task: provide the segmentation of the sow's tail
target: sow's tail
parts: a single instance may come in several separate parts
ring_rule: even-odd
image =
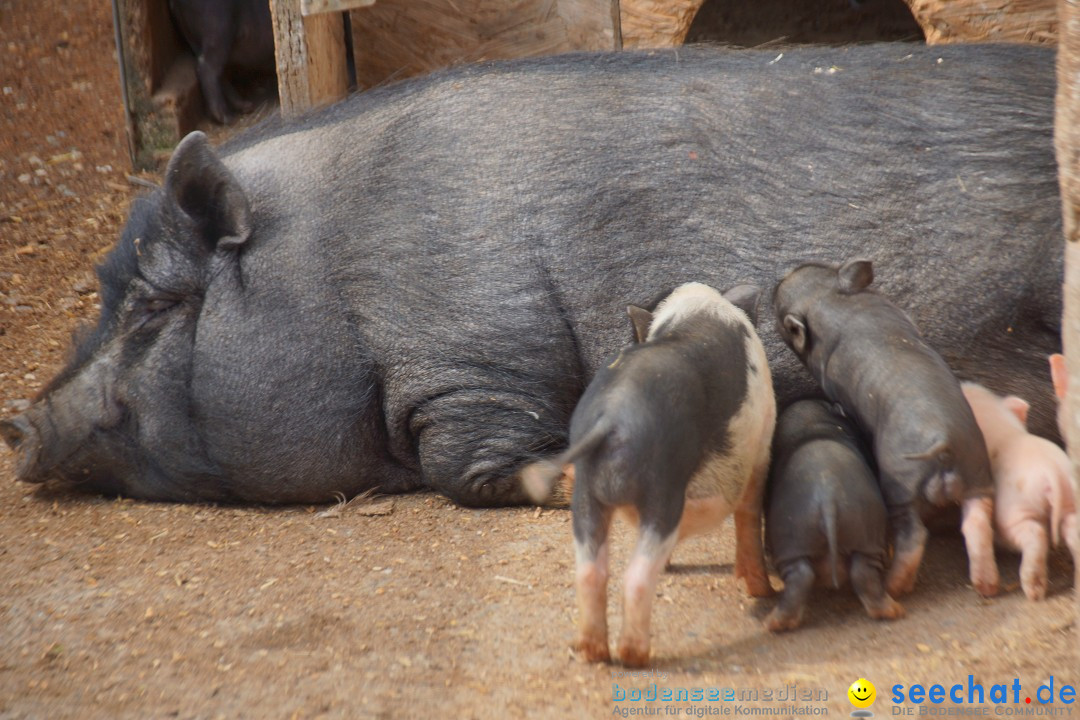
[[[963,484],[955,470],[955,456],[946,441],[939,441],[928,450],[922,453],[906,455],[907,459],[932,461],[937,465],[933,474],[928,477],[923,486],[923,493],[926,500],[936,506],[943,506],[952,502],[958,503],[962,501],[964,492]]]
[[[520,475],[523,488],[532,501],[541,505],[548,501],[557,480],[563,473],[563,467],[596,448],[605,440],[611,429],[609,423],[602,419],[577,442],[561,454],[553,458],[537,461],[523,468]]]

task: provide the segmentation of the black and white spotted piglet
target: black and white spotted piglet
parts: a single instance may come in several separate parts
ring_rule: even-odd
[[[766,355],[754,328],[759,288],[739,285],[723,295],[706,285],[690,283],[678,287],[651,313],[638,307],[629,308],[639,342],[626,348],[593,379],[576,408],[571,421],[570,447],[551,468],[574,462],[575,478],[572,500],[579,624],[575,647],[589,661],[609,661],[606,609],[610,525],[614,510],[623,510],[640,524],[638,542],[625,574],[625,617],[617,655],[625,666],[643,666],[649,660],[651,608],[658,576],[679,539],[713,528],[734,511],[736,524],[736,576],[745,578],[751,595],[760,596],[773,592],[764,568],[761,532],[761,510],[776,408]]]

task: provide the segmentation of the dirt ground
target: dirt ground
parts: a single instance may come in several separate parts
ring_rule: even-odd
[[[190,506],[54,494],[0,481],[0,718],[128,718],[603,717],[634,709],[685,717],[771,708],[773,717],[851,713],[845,688],[861,676],[878,685],[877,715],[895,714],[888,699],[892,685],[966,683],[1022,685],[1021,703],[1053,675],[1057,687],[1079,684],[1071,561],[1059,552],[1052,558],[1050,598],[1029,604],[1017,589],[1016,556],[1000,554],[1006,590],[997,599],[981,600],[967,584],[962,544],[956,533],[934,537],[917,592],[904,600],[909,617],[889,625],[870,621],[850,594],[823,591],[815,596],[804,630],[772,637],[759,624],[774,602],[749,600],[732,579],[733,533],[692,541],[677,550],[673,568],[661,580],[654,620],[654,664],[648,677],[621,677],[619,668],[581,664],[568,651],[574,618],[569,512],[529,508],[483,511],[457,508],[438,496],[418,494],[336,509]],[[94,318],[98,299],[91,267],[116,238],[135,188],[129,181],[111,21],[106,1],[0,0],[0,401],[5,416],[21,409],[63,362],[69,335],[79,322]],[[773,701],[649,703],[615,700],[617,690],[731,687],[737,693],[774,691]],[[792,685],[825,700],[783,702]],[[0,450],[0,480],[13,477],[12,455]],[[616,543],[616,573],[626,559],[629,536]],[[619,627],[617,591],[612,592],[613,630]]]

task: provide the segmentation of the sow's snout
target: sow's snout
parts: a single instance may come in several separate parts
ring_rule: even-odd
[[[36,472],[41,445],[40,436],[25,412],[24,414],[0,421],[0,435],[16,455],[16,480],[31,482],[40,482],[45,479]]]
[[[105,433],[121,424],[127,413],[108,380],[108,362],[95,360],[50,386],[36,402],[19,415],[0,421],[0,434],[16,456],[15,480],[32,483],[41,483],[54,479],[84,480],[94,471],[104,471],[101,460],[117,450]]]

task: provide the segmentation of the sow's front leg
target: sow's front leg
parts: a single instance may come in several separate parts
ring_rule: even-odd
[[[528,497],[517,473],[528,460],[551,450],[551,446],[565,434],[566,418],[556,419],[541,408],[527,409],[522,397],[481,391],[463,391],[442,396],[428,402],[414,414],[410,427],[414,437],[418,438],[418,452],[425,484],[463,506],[488,507],[528,503]]]

